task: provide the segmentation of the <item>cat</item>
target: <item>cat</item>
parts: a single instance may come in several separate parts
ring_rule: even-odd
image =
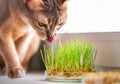
[[[49,42],[53,42],[51,41],[55,39],[53,37],[55,36],[57,31],[65,24],[67,17],[67,0],[0,0],[0,68],[1,66],[3,68],[3,72],[6,73],[7,76],[11,78],[19,78],[24,77],[25,73],[26,67],[31,56],[35,53],[39,46],[40,42],[40,40],[46,40]]]

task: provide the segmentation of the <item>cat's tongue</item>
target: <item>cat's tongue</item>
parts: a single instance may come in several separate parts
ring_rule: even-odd
[[[48,39],[45,40],[50,43],[51,43],[55,41],[57,37],[57,34],[55,33],[52,38]]]

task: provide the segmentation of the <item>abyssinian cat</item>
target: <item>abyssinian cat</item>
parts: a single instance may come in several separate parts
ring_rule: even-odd
[[[67,7],[67,0],[0,0],[0,67],[2,67],[5,73],[11,78],[17,78],[22,77],[24,76],[26,67],[25,67],[28,63],[29,60],[33,53],[35,53],[38,48],[38,47],[40,40],[47,40],[48,42],[52,42],[55,38],[57,30],[58,30],[65,24],[67,15],[66,13]]]

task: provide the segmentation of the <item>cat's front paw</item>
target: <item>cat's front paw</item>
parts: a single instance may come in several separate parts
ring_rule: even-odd
[[[14,78],[20,78],[24,77],[25,73],[23,69],[21,68],[11,68],[13,69],[8,69],[7,75],[9,76],[7,77]]]

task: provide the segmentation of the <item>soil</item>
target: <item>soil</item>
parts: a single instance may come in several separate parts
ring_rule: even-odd
[[[60,69],[56,69],[55,71],[55,69],[51,71],[47,71],[46,73],[48,77],[55,78],[64,79],[62,78],[71,79],[78,79],[82,77],[80,76],[84,73],[91,72],[95,72],[95,70],[86,70],[86,69],[75,72],[72,72],[60,71]]]

